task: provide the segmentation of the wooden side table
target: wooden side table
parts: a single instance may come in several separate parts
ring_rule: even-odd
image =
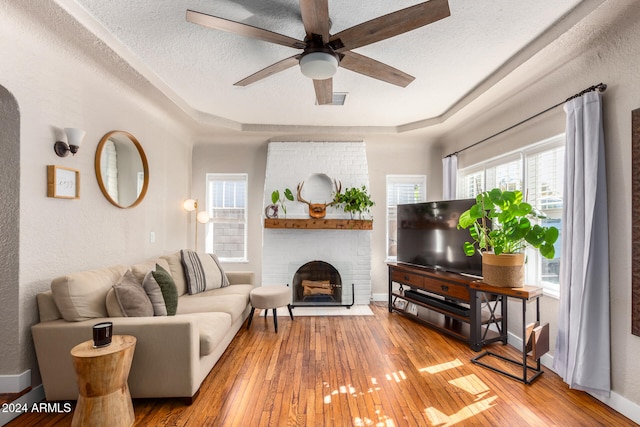
[[[137,338],[127,335],[113,335],[111,345],[100,348],[94,348],[92,340],[86,341],[74,347],[71,352],[79,390],[79,395],[72,422],[72,426],[112,427],[117,426],[130,426],[134,424],[135,418],[131,397],[127,381],[134,353]]]
[[[492,322],[501,330],[505,337],[504,345],[506,342],[507,326],[506,309],[507,299],[512,298],[519,299],[522,304],[522,357],[521,361],[512,359],[489,351],[486,351],[471,359],[472,362],[500,373],[529,385],[543,373],[539,357],[536,360],[535,366],[529,366],[527,362],[527,328],[526,319],[527,303],[533,301],[536,303],[536,320],[539,324],[540,318],[540,298],[543,294],[543,288],[532,286],[525,286],[521,288],[496,287],[479,281],[473,281],[469,286],[472,293],[472,304],[476,304],[476,312],[479,313],[481,302],[479,297],[479,293],[485,293],[496,295],[502,307],[503,315],[499,321]],[[515,365],[521,367],[522,371],[522,376],[517,376],[479,360],[487,356],[492,356]],[[480,340],[480,324],[474,333]],[[495,307],[491,309],[492,317],[494,317]],[[533,377],[528,374],[533,372]]]

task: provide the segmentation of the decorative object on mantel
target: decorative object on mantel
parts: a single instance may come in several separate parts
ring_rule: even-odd
[[[556,227],[545,227],[531,222],[547,216],[524,201],[521,191],[502,191],[499,187],[477,195],[475,205],[460,215],[458,228],[469,229],[473,242],[465,242],[463,249],[466,255],[471,256],[478,250],[483,256],[482,264],[483,282],[500,287],[524,287],[524,249],[529,246],[538,249],[545,258],[553,258],[555,253],[554,244],[560,235]]]
[[[270,204],[265,207],[265,217],[268,219],[277,219],[278,217],[278,205],[274,204]]]
[[[287,213],[286,206],[286,200],[294,201],[294,198],[292,192],[289,188],[286,188],[283,193],[283,197],[281,199],[279,190],[274,190],[271,195],[272,204],[267,206],[265,209],[265,216],[268,218],[278,218],[279,210],[277,205],[281,205],[285,218]]]
[[[343,193],[338,192],[335,196],[333,204],[341,205],[344,211],[350,213],[352,220],[356,212],[361,220],[363,213],[370,213],[370,208],[376,204],[372,200],[365,185],[363,185],[359,188],[355,187],[349,188]]]
[[[77,170],[60,166],[52,165],[47,165],[47,196],[57,198],[76,199],[80,197],[80,172]]]
[[[311,203],[303,198],[302,199],[301,192],[304,185],[304,181],[297,185],[297,200],[301,202],[306,203],[309,207],[309,213],[310,217],[318,219],[324,218],[326,215],[326,208],[334,205],[339,202],[337,202],[337,198],[341,193],[342,184],[334,179],[333,181],[336,193],[332,202],[325,204],[315,203]]]

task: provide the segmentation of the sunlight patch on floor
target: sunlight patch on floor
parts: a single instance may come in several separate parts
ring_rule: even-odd
[[[377,421],[372,420],[367,417],[364,418],[356,417],[354,419],[353,425],[357,427],[371,426],[380,427],[395,427],[396,425],[394,421],[388,417],[383,415],[384,416],[379,416]]]
[[[400,382],[407,379],[407,378],[406,374],[402,371],[397,371],[399,372],[394,372],[390,374],[386,374],[386,379],[390,381]]]
[[[375,419],[370,418],[371,414],[366,414],[370,416],[360,417],[355,417],[353,420],[353,425],[360,427],[370,426],[377,427],[396,427],[395,421],[386,415],[378,408],[375,412]],[[342,385],[332,390],[324,396],[323,400],[324,404],[331,404],[334,396],[344,395],[348,395],[353,398],[361,397],[365,395],[365,392],[360,392],[350,384],[346,385]],[[380,390],[377,379],[373,376],[371,379],[372,386],[367,389],[366,393],[374,393]],[[395,373],[391,376],[387,375],[388,379],[392,380],[394,379],[394,375],[398,377],[398,381],[402,377],[406,378],[406,376],[401,370],[400,373]],[[325,382],[324,385],[325,388],[331,389],[330,385]]]
[[[496,405],[497,396],[488,396],[491,392],[490,388],[475,374],[468,374],[470,375],[456,377],[447,382],[474,397],[474,402],[462,408],[456,413],[448,415],[433,407],[429,407],[425,409],[425,414],[431,424],[441,426],[451,426],[473,417],[479,413]],[[418,371],[434,375],[453,369],[462,367],[463,363],[457,358],[452,361],[423,368]]]
[[[471,374],[466,376],[457,378],[449,381],[449,383],[459,388],[464,390],[468,393],[472,395],[476,395],[478,399],[485,397],[491,391],[488,386],[481,381],[475,374]]]
[[[441,364],[423,368],[418,371],[422,372],[426,372],[431,374],[435,374],[450,369],[463,366],[463,363],[459,359],[455,359],[455,360]]]
[[[467,401],[475,400],[454,413],[449,415],[434,407],[424,408],[424,414],[431,425],[442,427],[451,426],[464,421],[496,405],[497,396],[489,396],[492,390],[475,374],[464,375],[448,380],[449,384],[463,391],[470,397]],[[323,399],[324,404],[330,405],[336,396],[345,395],[354,398],[362,397],[367,393],[375,393],[381,389],[377,378],[372,377],[370,387],[364,392],[349,384],[339,386],[334,388],[325,382],[324,386],[327,391]],[[360,427],[370,426],[377,427],[396,427],[394,420],[377,409],[374,416],[369,413],[364,417],[353,417],[353,425]],[[424,368],[418,371],[433,375],[464,366],[458,358],[449,362]],[[399,383],[408,379],[407,375],[403,370],[384,374],[387,381]]]
[[[470,418],[483,411],[495,406],[494,401],[499,397],[493,396],[477,402],[476,402],[461,409],[456,413],[448,416],[437,409],[432,407],[426,408],[425,412],[430,422],[436,425],[441,425],[444,427],[454,425]]]

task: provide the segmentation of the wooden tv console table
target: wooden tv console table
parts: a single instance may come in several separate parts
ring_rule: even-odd
[[[388,267],[389,271],[389,312],[397,312],[465,342],[475,351],[480,351],[483,345],[499,341],[507,344],[507,310],[506,303],[501,303],[499,313],[495,305],[488,305],[489,309],[482,310],[483,302],[498,298],[493,295],[482,292],[469,285],[478,278],[400,263],[389,263]],[[412,310],[417,306],[428,310]]]

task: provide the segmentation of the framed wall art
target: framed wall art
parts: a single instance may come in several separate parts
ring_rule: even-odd
[[[54,165],[47,165],[47,196],[50,197],[70,199],[76,199],[80,197],[80,174],[78,170]]]

